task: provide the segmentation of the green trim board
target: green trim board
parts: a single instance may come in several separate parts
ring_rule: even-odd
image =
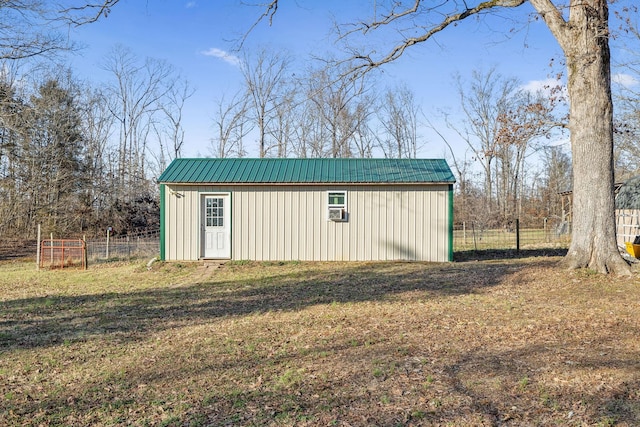
[[[453,231],[454,219],[454,197],[453,184],[449,184],[448,197],[449,201],[448,206],[448,219],[449,217],[448,226],[448,240],[449,252],[448,256],[449,262],[453,262],[454,248],[454,235]]]
[[[166,243],[165,239],[166,221],[166,217],[165,213],[166,211],[165,188],[165,184],[160,184],[160,246],[160,260],[165,261],[165,251]]]
[[[277,158],[273,159],[250,159],[180,158],[174,160],[158,178],[158,183],[190,183],[194,184],[213,183],[242,184],[322,184],[326,183],[373,184],[387,184],[454,183],[455,178],[445,159],[346,159],[342,158],[300,159]]]

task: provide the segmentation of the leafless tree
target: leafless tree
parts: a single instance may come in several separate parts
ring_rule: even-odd
[[[291,137],[291,149],[295,157],[304,158],[315,158],[324,157],[325,149],[325,144],[328,139],[321,124],[320,116],[317,112],[316,105],[310,101],[306,96],[307,92],[301,89],[303,99],[295,104],[292,112],[296,121]]]
[[[113,82],[108,88],[109,97],[113,100],[111,111],[119,127],[118,170],[119,187],[115,190],[126,199],[130,190],[146,185],[146,156],[148,137],[153,129],[155,117],[176,86],[177,76],[172,66],[163,61],[150,58],[141,61],[128,47],[116,46],[107,58],[104,67],[114,78]]]
[[[371,112],[371,100],[366,97],[365,83],[362,79],[354,80],[342,78],[343,69],[331,67],[323,67],[309,73],[307,95],[309,100],[313,105],[324,129],[323,135],[329,138],[329,146],[325,148],[329,157],[354,157],[353,147],[354,137],[357,130],[362,128],[362,123],[367,120]]]
[[[246,153],[243,143],[244,137],[251,131],[252,127],[248,120],[247,109],[249,100],[247,96],[246,92],[238,92],[228,102],[222,97],[216,106],[216,110],[214,121],[215,136],[212,140],[211,152],[216,157],[222,158],[231,157],[243,157]]]
[[[380,144],[384,152],[386,157],[395,158],[414,158],[417,156],[418,144],[418,130],[419,124],[418,120],[421,114],[421,108],[416,102],[413,92],[406,85],[393,88],[386,91],[378,116],[384,132],[381,136]]]
[[[249,110],[255,122],[258,133],[258,148],[260,157],[267,157],[269,145],[267,140],[270,123],[273,119],[279,105],[282,101],[282,88],[286,82],[288,69],[291,60],[288,56],[271,52],[263,48],[254,56],[246,55],[241,65],[249,101]]]
[[[9,230],[23,230],[23,221],[25,217],[23,208],[25,203],[21,200],[24,188],[24,183],[22,174],[24,157],[22,151],[28,135],[27,126],[30,115],[30,110],[26,100],[27,96],[24,92],[24,86],[17,83],[17,70],[14,66],[16,62],[10,61],[2,66],[3,71],[0,75],[0,231],[9,236]]]
[[[166,124],[164,131],[168,138],[168,143],[169,161],[181,156],[185,133],[183,125],[183,116],[185,103],[195,92],[186,79],[176,78],[175,84],[171,85],[163,101],[160,102],[160,109],[163,113]]]
[[[527,158],[535,148],[535,144],[541,138],[548,135],[557,122],[553,115],[554,103],[546,98],[541,90],[536,94],[523,90],[518,90],[509,101],[508,109],[502,112],[497,119],[498,129],[496,141],[495,181],[497,185],[497,202],[503,223],[509,222],[516,218],[520,218],[521,206],[527,168],[525,163]]]
[[[286,158],[293,149],[295,128],[298,124],[296,114],[296,101],[297,103],[295,86],[292,84],[288,84],[282,90],[267,131],[271,140],[271,144],[266,151],[275,150],[277,158]]]
[[[356,119],[353,136],[353,140],[354,152],[357,157],[364,158],[372,158],[377,145],[377,141],[376,132],[372,129],[371,118],[377,110],[375,101],[372,96],[364,96],[358,103],[356,107],[355,114]]]
[[[472,71],[472,77],[468,87],[459,76],[457,80],[457,86],[460,103],[464,116],[464,124],[448,122],[448,126],[458,134],[472,152],[476,161],[480,163],[484,178],[484,201],[483,210],[491,217],[496,199],[493,175],[494,162],[496,158],[498,149],[500,126],[499,118],[507,113],[512,107],[514,97],[518,87],[518,81],[512,78],[504,78],[494,68],[486,72],[476,70]]]
[[[297,106],[296,111],[297,125],[294,129],[294,151],[298,157],[322,158],[328,156],[330,152],[329,144],[331,139],[330,133],[325,126],[322,114],[319,108],[318,103],[313,100],[316,96],[316,85],[312,84],[312,77],[315,71],[309,71],[299,81],[304,98]]]
[[[468,147],[475,161],[482,166],[484,201],[480,210],[493,226],[508,226],[520,215],[525,185],[526,160],[542,137],[547,136],[551,129],[559,123],[552,114],[556,104],[550,90],[535,93],[522,89],[516,79],[503,77],[493,69],[486,73],[475,70],[471,80],[467,87],[459,77],[457,81],[464,118],[462,123],[453,123],[447,119],[448,126],[455,131]],[[458,167],[454,158],[454,166]]]
[[[450,141],[439,129],[439,127],[432,123],[429,118],[425,118],[426,126],[433,131],[447,147],[448,155],[445,155],[449,162],[453,167],[453,171],[456,177],[456,184],[458,189],[456,203],[454,204],[455,214],[455,220],[460,223],[472,220],[470,206],[471,204],[470,200],[474,189],[472,172],[471,171],[473,162],[466,157],[466,151],[462,158],[456,154]],[[476,214],[481,214],[480,206],[476,206],[472,211]],[[446,115],[445,116],[445,122],[447,122]],[[484,196],[479,198],[484,200]]]
[[[80,198],[77,208],[81,222],[80,229],[84,231],[92,227],[97,230],[102,230],[109,225],[104,211],[115,202],[113,189],[118,185],[117,179],[116,160],[115,151],[109,142],[114,130],[114,119],[109,105],[111,101],[103,91],[87,86],[80,91],[81,97],[82,127],[85,143],[85,150],[83,158],[83,172],[85,176],[86,182],[81,191]]]
[[[544,211],[545,217],[562,221],[567,221],[567,212],[563,210],[562,197],[560,193],[570,190],[571,184],[571,160],[569,154],[564,150],[562,146],[543,147],[543,169],[540,190],[540,196]]]

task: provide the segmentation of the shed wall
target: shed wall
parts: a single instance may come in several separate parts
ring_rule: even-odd
[[[389,260],[448,261],[450,252],[449,185],[419,185],[371,186],[361,185],[301,186],[191,186],[166,184],[164,188],[164,211],[165,259],[170,260],[197,260],[201,258],[200,241],[200,200],[202,194],[230,193],[232,208],[232,259],[239,260],[365,261],[370,260]],[[347,191],[347,204],[348,220],[344,222],[327,221],[327,193],[329,191]]]

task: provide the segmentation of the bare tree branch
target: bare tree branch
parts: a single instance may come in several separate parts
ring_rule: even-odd
[[[76,26],[97,21],[102,16],[106,16],[110,10],[119,0],[106,0],[93,3],[83,3],[79,0],[65,0],[63,4],[50,2],[43,0],[5,0],[0,2],[0,55],[0,59],[8,59],[13,60],[45,55],[50,55],[58,51],[73,50],[74,45],[63,32],[63,27],[70,25]]]
[[[64,20],[73,25],[78,26],[95,22],[102,17],[107,17],[111,10],[111,8],[117,4],[120,0],[105,0],[95,3],[91,3],[81,4],[74,6],[63,7],[60,11],[60,14]]]
[[[413,37],[408,37],[395,46],[385,55],[376,59],[372,57],[372,54],[361,54],[356,52],[345,62],[355,61],[360,62],[353,67],[352,72],[355,75],[368,72],[370,70],[394,61],[400,57],[404,53],[406,49],[414,45],[425,42],[448,27],[462,21],[467,18],[499,7],[504,8],[512,8],[520,6],[526,2],[526,0],[489,0],[481,3],[473,7],[468,7],[466,2],[463,2],[464,9],[455,13],[446,14],[441,21],[436,23],[429,29],[421,35]],[[411,17],[411,15],[425,13],[419,9],[423,0],[416,0],[411,7],[399,12],[392,11],[380,20],[367,23],[361,23],[359,29],[365,34],[370,31],[393,23],[403,18]],[[357,30],[353,30],[348,33],[341,36],[344,37]],[[430,7],[429,10],[434,10],[434,7]]]
[[[268,19],[269,26],[271,26],[273,22],[273,18],[278,8],[278,0],[272,0],[266,3],[260,4],[251,4],[251,6],[258,6],[264,9],[264,12],[261,14],[244,34],[241,38],[237,47],[237,51],[241,50],[249,35],[263,20]]]

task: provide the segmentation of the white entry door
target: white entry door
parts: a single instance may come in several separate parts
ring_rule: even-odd
[[[214,258],[227,259],[231,258],[231,235],[230,218],[231,220],[230,198],[228,194],[224,195],[208,195],[202,196],[202,222],[201,226],[202,232],[202,254],[203,258]]]

